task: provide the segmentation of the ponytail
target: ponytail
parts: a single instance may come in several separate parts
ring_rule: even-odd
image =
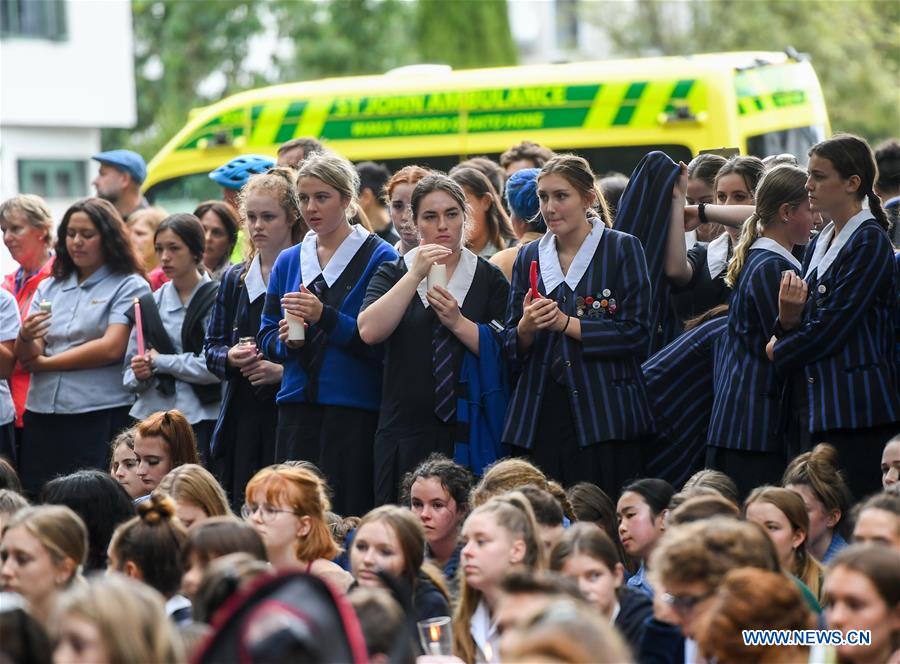
[[[866,194],[868,201],[870,211],[877,222],[886,232],[890,232],[892,225],[882,205],[881,199],[870,189]]]
[[[734,289],[750,248],[755,241],[761,237],[765,229],[765,223],[756,211],[743,223],[740,239],[734,250],[734,254],[728,264],[725,282],[728,287]]]

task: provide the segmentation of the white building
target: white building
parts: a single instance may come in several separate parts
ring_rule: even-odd
[[[511,31],[519,51],[519,64],[536,64],[588,60],[600,60],[610,56],[610,51],[603,32],[596,23],[586,19],[594,8],[584,0],[508,0],[508,12]]]
[[[75,199],[94,193],[90,184],[99,166],[89,158],[100,150],[100,129],[104,127],[133,127],[136,121],[132,18],[130,0],[0,0],[0,199],[6,199],[18,193],[34,193],[46,198],[57,223],[66,209]],[[14,264],[0,241],[0,275],[10,272]]]

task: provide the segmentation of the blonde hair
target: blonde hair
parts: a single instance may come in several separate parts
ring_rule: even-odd
[[[282,208],[286,216],[287,222],[291,228],[291,238],[292,244],[297,244],[307,232],[308,228],[300,212],[300,204],[296,185],[297,171],[289,167],[284,166],[273,168],[266,172],[252,175],[239,192],[239,208],[240,222],[246,232],[247,248],[246,264],[242,273],[242,279],[246,274],[250,263],[258,252],[247,227],[247,200],[254,194],[261,192],[272,196]]]
[[[0,204],[0,221],[10,221],[11,215],[18,214],[24,216],[29,225],[46,231],[45,244],[49,249],[54,244],[53,229],[53,220],[52,215],[46,203],[41,197],[31,194],[19,194],[8,199]]]
[[[222,487],[211,473],[198,464],[185,464],[172,469],[160,482],[156,491],[167,494],[177,502],[185,502],[198,506],[208,517],[219,516],[226,516],[231,514],[226,495]]]
[[[808,552],[809,528],[809,516],[802,497],[797,493],[786,488],[763,485],[753,490],[744,503],[743,510],[745,516],[748,507],[755,502],[762,502],[771,504],[784,514],[793,532],[802,531],[804,536],[803,540],[795,550],[791,569],[786,570],[796,576],[805,583],[817,598],[821,597],[822,582],[824,574],[824,567]]]
[[[546,568],[545,551],[539,535],[540,531],[531,504],[521,492],[513,491],[491,499],[473,511],[468,518],[472,518],[475,514],[493,514],[498,527],[504,529],[515,538],[523,540],[526,550],[521,564],[530,572],[538,571]],[[463,574],[460,579],[460,589],[459,600],[453,616],[453,634],[455,654],[467,662],[475,662],[476,648],[468,626],[482,597],[482,592],[470,586]]]
[[[611,228],[613,224],[612,216],[609,210],[607,202],[601,190],[597,187],[594,175],[587,160],[574,154],[560,154],[547,161],[541,169],[537,177],[538,184],[543,177],[553,174],[559,175],[568,181],[584,200],[592,196],[596,199],[593,207],[588,211],[589,215],[597,216],[604,225]]]
[[[44,505],[23,508],[13,514],[3,530],[2,535],[16,527],[24,527],[32,536],[38,540],[47,551],[54,565],[58,566],[67,560],[74,562],[73,571],[66,584],[71,584],[74,579],[78,577],[86,559],[88,548],[88,535],[86,526],[80,517],[70,508],[59,505]]]
[[[110,664],[129,664],[133,662],[169,662],[182,661],[183,655],[174,625],[167,617],[162,596],[147,585],[117,574],[95,576],[86,583],[79,584],[67,591],[60,597],[55,616],[54,631],[58,631],[61,620],[68,614],[75,615],[94,624],[100,634]]]
[[[734,254],[728,265],[725,281],[729,287],[734,288],[752,244],[763,235],[767,227],[778,218],[779,210],[784,203],[794,209],[809,198],[805,186],[808,176],[803,169],[789,165],[780,165],[765,173],[759,182],[755,195],[755,211],[743,224],[740,239],[734,250]]]
[[[126,226],[130,232],[137,223],[143,222],[149,227],[151,238],[154,237],[161,223],[169,214],[161,207],[152,207],[137,210],[130,214],[126,222]],[[151,240],[145,249],[144,254],[140,257],[146,270],[151,270],[158,265],[158,258],[155,251],[154,242]]]
[[[304,561],[313,561],[321,558],[332,559],[341,551],[333,538],[325,514],[331,507],[324,481],[309,470],[304,468],[279,465],[262,469],[253,476],[246,486],[245,495],[247,501],[258,490],[263,490],[266,502],[276,505],[285,505],[299,516],[306,516],[310,518],[311,526],[309,533],[302,539],[298,539],[295,553],[298,559]]]
[[[339,192],[341,197],[349,202],[346,213],[348,220],[357,217],[365,218],[358,203],[358,191],[360,182],[357,170],[348,160],[330,151],[323,151],[312,154],[304,160],[297,173],[296,182],[305,177],[315,177]]]
[[[525,459],[517,458],[505,458],[494,463],[486,469],[480,481],[471,492],[470,501],[471,507],[477,507],[485,503],[492,498],[528,485],[532,485],[549,493],[558,501],[566,517],[572,521],[577,521],[574,509],[564,489],[556,482],[548,479],[542,471]]]

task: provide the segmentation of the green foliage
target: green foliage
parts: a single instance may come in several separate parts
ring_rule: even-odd
[[[507,0],[268,0],[132,0],[135,41],[135,70],[139,118],[135,129],[104,129],[101,140],[104,148],[129,147],[150,158],[185,124],[190,108],[206,105],[235,92],[264,85],[331,76],[381,73],[394,67],[426,61],[465,67],[516,64],[516,50],[509,30]],[[246,68],[251,38],[277,39],[270,69],[265,75]],[[214,75],[224,80],[224,87],[211,97],[203,95],[201,84]]]
[[[456,0],[445,2],[438,0],[419,0],[416,27],[421,57],[424,62],[448,64],[456,68],[467,68],[512,65],[517,63],[517,50],[510,32],[507,2],[494,0]]]
[[[661,0],[638,0],[632,12],[622,11],[622,2],[606,0],[583,5],[583,18],[604,29],[615,53],[630,56],[653,55],[675,55],[706,52],[746,50],[782,50],[789,46],[810,55],[822,85],[833,130],[858,133],[873,141],[898,134],[900,130],[900,3],[891,0],[690,0],[685,4]]]

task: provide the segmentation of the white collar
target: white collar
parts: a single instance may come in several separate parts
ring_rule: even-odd
[[[589,234],[583,241],[570,266],[567,274],[563,274],[559,260],[556,243],[556,235],[548,232],[540,240],[538,249],[540,270],[545,292],[544,295],[549,295],[562,283],[566,283],[572,291],[576,290],[578,285],[591,263],[605,228],[604,222],[592,216],[591,220],[592,228]]]
[[[763,249],[777,254],[784,258],[799,270],[802,270],[802,265],[793,254],[780,244],[770,238],[760,237],[752,243],[749,249]]]
[[[833,242],[831,241],[834,234],[835,226],[833,220],[819,234],[814,251],[804,277],[808,278],[818,266],[817,280],[821,278],[828,270],[845,244],[857,229],[867,220],[873,217],[869,210],[865,209],[850,218]]]
[[[727,266],[730,241],[730,236],[727,232],[723,232],[722,234],[707,245],[707,266],[711,279],[717,278]]]
[[[344,239],[323,270],[320,265],[317,254],[317,234],[313,231],[308,232],[301,243],[300,260],[303,284],[308,288],[317,277],[321,274],[329,288],[338,279],[370,234],[367,230],[360,225],[352,225],[350,234]]]
[[[266,293],[267,287],[263,279],[261,269],[261,260],[258,252],[254,257],[244,278],[244,283],[250,303],[256,301],[258,297]]]
[[[191,607],[191,602],[185,596],[178,594],[174,595],[165,602],[165,609],[167,616],[171,616],[175,612],[181,609]]]
[[[478,257],[463,246],[458,263],[451,278],[448,280],[447,289],[457,301],[458,305],[462,307],[474,279],[478,261]],[[425,309],[430,306],[426,297],[427,283],[424,278],[417,286],[417,293]],[[407,269],[411,269],[415,262],[419,248],[414,248],[403,256]]]
[[[166,282],[160,290],[161,294],[160,308],[172,313],[181,309],[187,309],[198,290],[204,283],[212,280],[207,272],[203,272],[198,282],[192,291],[186,303],[183,303],[173,282]]]
[[[615,607],[610,619],[610,624],[613,625],[621,611],[621,606],[620,602],[616,601]]]
[[[470,621],[470,633],[473,640],[485,657],[488,662],[499,662],[499,647],[496,622],[492,620],[489,610],[483,598],[479,603]],[[489,658],[486,648],[489,643],[491,652]]]

